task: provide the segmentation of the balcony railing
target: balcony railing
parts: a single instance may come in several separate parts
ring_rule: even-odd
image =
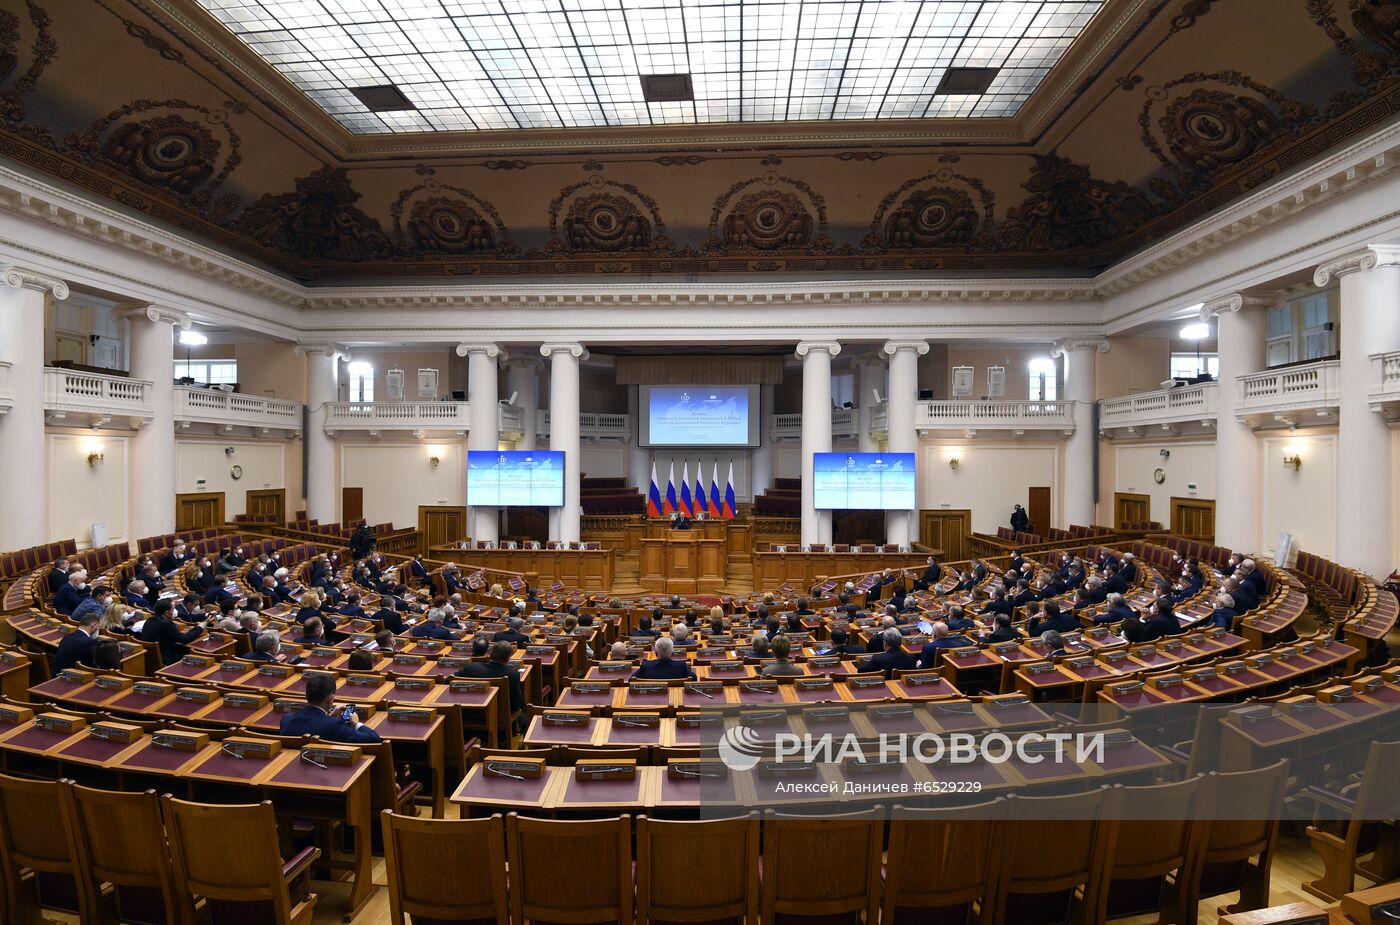
[[[801,433],[802,413],[784,413],[772,415],[770,421],[770,433],[774,439],[800,439]],[[833,409],[831,415],[833,439],[854,438],[858,430],[858,412],[852,409]]]
[[[228,392],[215,389],[199,389],[176,387],[174,394],[174,416],[177,426],[187,427],[195,423],[218,425],[228,431],[238,427],[247,427],[266,432],[277,430],[292,436],[300,432],[302,419],[302,405],[296,402]]]
[[[1340,399],[1339,360],[1323,360],[1270,370],[1239,377],[1237,381],[1236,417],[1257,427],[1279,424],[1291,425],[1310,424],[1335,419]]]
[[[1036,430],[1055,430],[1067,433],[1074,430],[1073,403],[1056,401],[1043,402],[1027,401],[982,401],[945,400],[941,401],[921,401],[916,403],[916,427],[920,430],[951,429],[972,431],[986,429],[1021,431]]]
[[[1393,416],[1400,411],[1400,352],[1371,354],[1371,381],[1368,398],[1372,410]],[[4,386],[0,385],[0,394]]]
[[[614,413],[596,413],[587,412],[579,414],[580,437],[588,439],[605,439],[628,440],[631,434],[631,424],[630,415]],[[537,436],[546,437],[550,434],[550,413],[546,409],[537,413]]]
[[[344,402],[326,403],[323,427],[327,433],[349,430],[374,432],[388,430],[411,431],[455,431],[465,434],[470,428],[469,402],[407,401],[403,402]],[[503,405],[498,407],[498,429],[503,434],[518,433],[521,428],[521,409]]]
[[[13,406],[13,397],[9,390],[8,379],[11,366],[10,362],[0,361],[0,415],[8,412]]]
[[[114,422],[136,429],[149,422],[153,416],[151,397],[152,383],[148,381],[76,370],[48,367],[45,371],[45,387],[44,408],[49,422],[77,423],[98,427]]]
[[[1125,397],[1100,401],[1100,430],[1105,433],[1115,430],[1131,433],[1144,428],[1194,423],[1207,427],[1213,426],[1217,418],[1218,382],[1208,382],[1171,389],[1139,393]]]

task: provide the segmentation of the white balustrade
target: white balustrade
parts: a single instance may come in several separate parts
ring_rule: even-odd
[[[631,437],[631,419],[629,414],[581,412],[579,416],[580,436],[584,438],[627,440]],[[547,437],[550,432],[550,411],[542,410],[536,416],[538,437]]]
[[[1070,433],[1074,430],[1073,407],[1071,402],[995,401],[940,400],[916,402],[916,427],[921,430],[940,429],[958,429],[971,430],[986,429],[1019,430],[1051,429]]]
[[[1268,370],[1239,377],[1237,381],[1237,416],[1257,426],[1267,426],[1271,421],[1285,424],[1316,423],[1318,419],[1333,419],[1340,402],[1340,363],[1336,360],[1323,360]]]
[[[6,361],[0,361],[0,414],[4,414],[13,407],[13,397],[9,390],[9,385],[8,381],[10,368],[12,364]]]
[[[1100,401],[1100,430],[1106,432],[1117,429],[1132,431],[1147,427],[1191,423],[1197,423],[1208,427],[1213,425],[1218,415],[1217,407],[1219,386],[1215,381],[1170,389],[1139,393],[1124,397]]]
[[[136,429],[152,419],[151,381],[63,368],[46,367],[44,410],[49,421],[70,421],[76,418],[92,426],[102,426],[117,419]]]
[[[1400,351],[1371,355],[1372,375],[1368,398],[1372,410],[1386,413],[1393,416],[1400,412]]]
[[[178,426],[186,427],[194,423],[213,424],[228,429],[237,426],[248,427],[265,431],[274,429],[294,434],[301,431],[302,405],[297,402],[242,394],[213,389],[203,389],[176,387],[174,397],[174,418]]]

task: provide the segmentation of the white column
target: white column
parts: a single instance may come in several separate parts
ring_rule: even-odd
[[[48,492],[45,444],[44,379],[45,338],[44,327],[46,294],[52,294],[56,300],[66,299],[69,292],[66,282],[11,265],[0,270],[0,362],[8,363],[8,389],[14,406],[0,417],[0,465],[4,470],[4,489],[0,491],[0,550],[17,550],[49,541],[46,524]]]
[[[521,450],[535,450],[537,441],[539,398],[538,377],[542,364],[539,359],[532,357],[512,357],[506,362],[507,376],[507,391],[516,395],[515,408],[521,411],[522,435],[516,447]]]
[[[188,330],[191,321],[185,313],[149,304],[123,313],[129,322],[131,371],[134,378],[151,381],[152,420],[140,431],[132,442],[130,535],[134,540],[174,532],[176,520],[175,493],[176,489],[173,368],[176,327]]]
[[[752,475],[751,494],[755,498],[773,485],[773,439],[771,430],[772,416],[774,412],[776,386],[772,384],[760,385],[759,430],[759,445],[754,449],[752,459]]]
[[[1371,410],[1367,392],[1373,387],[1370,355],[1400,350],[1400,247],[1372,246],[1319,267],[1313,281],[1322,288],[1334,277],[1340,277],[1340,406],[1338,423],[1336,519],[1336,558],[1342,564],[1362,571],[1377,579],[1384,579],[1395,567],[1392,532],[1393,497],[1390,436],[1384,416]]]
[[[1265,308],[1272,300],[1238,293],[1231,293],[1206,303],[1201,310],[1201,320],[1216,319],[1219,366],[1215,460],[1216,496],[1215,543],[1247,554],[1259,551],[1259,457],[1258,442],[1250,425],[1236,416],[1240,395],[1239,377],[1262,370],[1265,365],[1266,317]]]
[[[879,450],[878,442],[872,432],[872,422],[874,409],[876,405],[875,392],[885,390],[885,366],[882,353],[877,352],[860,356],[853,359],[856,384],[856,398],[858,433],[858,451],[863,452],[875,452]],[[928,349],[925,343],[924,350]]]
[[[343,346],[327,343],[297,344],[294,353],[307,359],[307,396],[308,420],[304,433],[307,467],[305,483],[306,509],[308,518],[325,523],[336,522],[338,480],[335,456],[335,442],[325,429],[328,405],[338,401],[339,360],[348,356]]]
[[[928,353],[930,347],[926,341],[889,341],[884,344],[881,352],[888,357],[887,436],[887,451],[891,453],[917,453],[916,403],[918,388],[918,357]],[[904,545],[911,544],[916,532],[914,510],[886,511],[886,543]]]
[[[1065,453],[1062,527],[1072,524],[1092,525],[1095,519],[1094,480],[1098,435],[1093,423],[1093,406],[1096,399],[1096,354],[1109,350],[1109,343],[1101,338],[1073,338],[1058,342],[1052,352],[1064,358],[1064,399],[1071,403],[1075,429],[1067,438]],[[1048,525],[1036,524],[1037,528],[1044,531]]]
[[[639,433],[640,415],[644,413],[639,401],[639,387],[635,385],[627,385],[628,412],[631,428],[628,447],[628,470],[630,483],[645,496],[649,489],[650,476],[649,463],[649,449],[639,445]]]
[[[802,474],[801,540],[804,545],[832,542],[832,512],[828,510],[818,511],[814,505],[813,457],[815,453],[832,451],[831,361],[842,350],[838,342],[802,342],[796,346],[796,355],[803,360],[803,394],[801,434]]]
[[[580,539],[581,527],[580,481],[581,475],[579,414],[580,402],[580,365],[589,355],[585,347],[578,343],[542,344],[540,348],[541,355],[551,359],[550,404],[550,450],[565,453],[564,505],[557,512],[551,511],[550,524],[550,538],[564,542],[576,542]]]
[[[468,452],[486,450],[494,452],[499,449],[498,360],[504,352],[498,345],[491,343],[461,343],[456,348],[457,355],[468,358],[468,407],[469,428],[467,440]],[[473,506],[470,496],[466,499],[472,510],[471,534],[474,539],[495,542],[499,537],[499,507]]]

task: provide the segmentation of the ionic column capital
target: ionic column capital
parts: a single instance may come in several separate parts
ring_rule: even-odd
[[[930,347],[926,340],[910,340],[904,341],[892,340],[886,342],[881,349],[882,354],[892,358],[897,353],[901,351],[911,351],[921,356],[928,354]]]
[[[801,342],[796,345],[795,354],[798,358],[804,358],[813,352],[824,352],[835,358],[841,351],[841,345],[836,342]]]
[[[1202,321],[1207,321],[1216,316],[1241,311],[1248,308],[1268,308],[1278,304],[1278,296],[1256,295],[1238,292],[1221,295],[1205,302],[1199,311],[1199,316]]]
[[[1066,338],[1054,343],[1051,350],[1052,356],[1068,356],[1070,352],[1085,351],[1094,351],[1100,353],[1107,353],[1111,347],[1107,338],[1087,336]]]
[[[118,312],[119,317],[130,320],[134,322],[144,320],[159,324],[164,323],[178,326],[183,330],[189,330],[193,322],[187,313],[167,307],[151,304],[131,306]]]
[[[580,343],[574,342],[570,343],[550,343],[542,344],[539,349],[541,356],[551,358],[556,354],[562,354],[566,353],[582,361],[589,359],[589,352],[585,346]]]
[[[1364,272],[1383,267],[1400,267],[1400,247],[1388,245],[1370,245],[1318,266],[1314,274],[1314,284],[1318,286],[1327,286],[1333,278],[1344,276],[1356,272]]]
[[[68,284],[63,280],[49,276],[28,268],[9,264],[0,269],[0,279],[4,285],[14,288],[25,288],[52,294],[55,299],[64,300],[68,298],[70,290]]]
[[[505,350],[495,343],[459,343],[454,350],[459,357],[467,357],[471,355],[482,355],[488,358],[499,358],[503,360],[509,360],[509,355]]]
[[[294,348],[294,354],[299,357],[320,356],[350,360],[349,350],[344,345],[328,342],[298,342]]]

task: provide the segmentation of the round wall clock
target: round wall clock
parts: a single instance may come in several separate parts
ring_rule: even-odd
[[[233,465],[230,470],[230,475],[232,479],[237,480],[241,479],[243,474],[242,466],[238,465]]]
[[[1160,485],[1164,483],[1166,476],[1165,470],[1161,468],[1156,468],[1153,474],[1154,482]]]

